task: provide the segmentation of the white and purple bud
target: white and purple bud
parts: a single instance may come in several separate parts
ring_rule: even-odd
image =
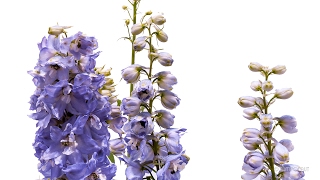
[[[273,118],[278,121],[278,123],[280,126],[285,132],[290,134],[295,133],[299,130],[297,128],[296,130],[297,123],[296,119],[293,117],[289,115],[284,115],[284,116]]]
[[[140,71],[145,68],[145,67],[135,64],[132,65],[122,70],[122,74],[121,74],[123,79],[128,83],[135,83],[139,80],[140,76]]]
[[[168,90],[162,90],[158,91],[158,92],[161,98],[161,104],[166,108],[171,110],[175,108],[180,104],[180,98],[177,97],[177,95]]]
[[[135,96],[141,100],[145,102],[150,99],[150,98],[154,96],[154,90],[152,84],[152,82],[148,79],[144,79],[146,80],[141,80],[140,82],[136,83],[134,91],[132,93],[133,96]]]
[[[160,72],[154,75],[153,78],[155,78],[158,80],[156,81],[159,87],[166,90],[172,90],[173,88],[172,86],[176,84],[177,84],[177,80],[176,77],[171,74],[170,71],[164,71]]]
[[[256,98],[249,96],[242,96],[244,97],[240,97],[238,101],[238,103],[240,106],[245,108],[254,106],[255,104]]]
[[[136,51],[140,51],[144,49],[146,45],[146,41],[147,37],[145,36],[141,36],[143,37],[139,37],[136,39],[135,40],[133,43],[133,49]]]
[[[243,112],[246,113],[242,116],[249,120],[252,120],[258,117],[258,112],[259,114],[260,110],[256,108],[247,108],[243,110]]]
[[[129,123],[127,123],[124,127],[124,129],[125,131],[135,135],[136,136],[140,138],[145,138],[145,136],[151,133],[153,133],[152,132],[154,128],[154,124],[152,121],[152,119],[150,113],[146,112],[142,112],[137,115],[131,118]]]
[[[171,66],[174,60],[172,58],[171,54],[170,54],[166,52],[161,52],[156,55],[158,56],[157,59],[158,61],[161,65],[166,66]]]
[[[282,167],[281,171],[278,173],[282,173],[283,175],[283,179],[294,180],[305,180],[302,178],[306,175],[305,174],[303,170],[304,169],[298,166],[299,165],[290,164],[284,164]]]
[[[140,108],[140,106],[142,102],[141,100],[135,97],[127,97],[129,98],[124,98],[122,101],[120,108],[124,115],[132,116],[136,116],[135,115],[139,114]]]
[[[284,164],[289,162],[289,152],[287,148],[280,143],[277,143],[274,149],[273,150],[273,156],[276,162],[280,164]]]
[[[114,155],[119,156],[125,153],[126,145],[123,139],[121,138],[115,138],[117,139],[113,139],[109,140],[109,145],[110,153],[111,151]]]
[[[271,114],[267,114],[259,113],[260,124],[265,128],[269,130],[272,128],[273,120],[273,118]]]
[[[66,33],[65,29],[71,28],[73,26],[62,26],[57,25],[49,27],[48,34],[58,36],[63,33]]]
[[[163,15],[159,14],[160,15],[155,15],[150,18],[148,22],[149,24],[153,23],[157,25],[163,25],[166,21],[166,20]]]
[[[264,155],[258,152],[250,152],[245,156],[244,161],[244,163],[242,167],[242,171],[243,169],[246,173],[241,176],[242,179],[247,180],[251,180],[256,178],[260,173],[260,172],[264,167]]]
[[[240,140],[243,144],[244,147],[249,150],[254,150],[258,148],[260,144],[262,144],[263,143],[259,136],[260,136],[260,131],[258,129],[254,128],[248,128],[244,129],[242,136],[240,139]]]
[[[266,81],[262,83],[262,89],[268,92],[272,90],[273,88],[273,83],[270,81]]]
[[[287,148],[290,153],[294,148],[293,144],[292,144],[291,140],[287,139],[283,139],[280,141],[278,142],[280,143]]]
[[[250,86],[250,88],[254,91],[260,91],[261,89],[262,84],[260,80],[258,81],[253,81]]]
[[[153,27],[157,30],[156,34],[156,38],[161,42],[166,42],[168,39],[168,35],[162,30],[158,27],[156,26]]]
[[[290,98],[293,94],[292,88],[284,88],[282,89],[276,89],[275,92],[274,96],[279,99],[286,99]]]
[[[155,114],[154,118],[158,124],[160,126],[164,128],[170,128],[174,123],[174,118],[176,117],[169,112],[165,110],[158,110],[154,112]]]
[[[134,24],[131,29],[131,34],[134,35],[138,35],[146,28],[146,24],[145,23],[143,24]]]
[[[254,72],[258,72],[263,70],[263,66],[260,64],[256,62],[251,62],[248,67],[249,67],[250,70]]]
[[[280,75],[285,73],[286,71],[286,66],[282,65],[278,65],[274,67],[271,69],[271,71],[272,73]]]

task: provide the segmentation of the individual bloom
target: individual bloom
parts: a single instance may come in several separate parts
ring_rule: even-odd
[[[303,170],[302,172],[302,168],[296,165],[292,164],[284,164],[281,169],[280,173],[283,173],[283,179],[288,180],[304,180],[303,178],[305,175]]]
[[[147,24],[134,24],[131,29],[131,34],[134,35],[138,35],[145,29],[146,25]]]
[[[129,180],[142,180],[144,175],[145,175],[146,171],[141,164],[142,163],[138,160],[131,161],[131,158],[127,163],[127,167],[125,171],[126,178]]]
[[[247,108],[243,110],[244,114],[243,117],[244,117],[249,120],[252,120],[258,117],[258,112],[259,114],[260,110],[256,108]]]
[[[146,112],[142,112],[135,116],[130,119],[130,122],[125,125],[124,129],[125,131],[135,135],[136,137],[143,138],[147,135],[152,133],[154,126],[154,125],[151,118],[150,113]]]
[[[241,176],[242,179],[247,180],[251,180],[257,177],[262,169],[264,168],[264,155],[259,152],[252,151],[247,154],[244,159],[244,163],[242,167],[242,171],[243,169],[246,173]]]
[[[109,145],[110,153],[111,151],[114,155],[119,156],[123,154],[124,154],[126,147],[126,145],[123,139],[121,138],[117,138],[115,139],[109,140]]]
[[[112,119],[110,119],[106,121],[109,126],[109,128],[113,130],[114,132],[118,133],[121,138],[121,134],[123,134],[123,132],[122,128],[124,124],[127,120],[125,117],[116,117]]]
[[[284,88],[282,89],[276,89],[275,92],[274,96],[279,99],[286,99],[290,98],[293,94],[292,88]]]
[[[179,180],[180,178],[180,172],[184,169],[187,164],[189,160],[183,155],[185,151],[183,151],[178,154],[174,154],[166,156],[167,157],[162,157],[162,161],[164,161],[164,164],[161,169],[158,170],[157,175],[157,179],[160,180]]]
[[[156,78],[157,81],[156,81],[159,87],[167,90],[171,90],[173,89],[172,86],[176,84],[177,84],[177,80],[175,76],[174,76],[168,71],[164,71],[160,72],[154,75],[153,78]]]
[[[273,83],[270,81],[266,81],[262,83],[262,89],[266,91],[271,91],[273,88]]]
[[[258,72],[263,70],[263,66],[260,64],[256,62],[251,62],[248,67],[249,67],[250,70],[254,72]]]
[[[296,119],[293,117],[289,115],[285,115],[280,117],[276,117],[275,120],[277,120],[279,125],[280,125],[280,126],[285,132],[290,134],[295,133],[299,130],[297,128],[296,130],[297,123]]]
[[[153,27],[156,29],[156,38],[161,42],[166,42],[168,40],[168,36],[167,35],[163,30],[156,26]]]
[[[144,79],[146,80],[141,80],[140,82],[136,83],[136,85],[134,91],[133,90],[132,95],[137,97],[141,100],[145,102],[151,98],[152,98],[154,94],[154,90],[152,84],[152,82],[148,79]]]
[[[172,65],[174,60],[172,58],[171,54],[170,54],[166,52],[161,52],[157,54],[157,59],[160,64],[164,66],[170,66]]]
[[[271,69],[271,71],[272,73],[280,75],[285,73],[286,71],[286,66],[282,65],[278,65],[274,67]]]
[[[292,144],[291,140],[287,139],[284,139],[278,142],[280,143],[287,148],[290,153],[294,148],[293,144]]]
[[[287,148],[280,143],[277,143],[275,146],[274,150],[273,151],[273,156],[276,162],[280,164],[284,164],[289,162],[289,152]]]
[[[174,153],[178,153],[182,151],[182,147],[180,144],[180,140],[181,136],[183,136],[187,129],[183,128],[167,128],[167,129],[160,131],[158,135],[160,140],[160,144],[159,142],[160,147],[163,146],[165,146],[168,152]]]
[[[62,26],[57,25],[49,27],[48,34],[58,36],[62,33],[66,33],[65,29],[71,28],[73,26]]]
[[[136,51],[140,51],[144,49],[146,45],[146,38],[148,37],[144,36],[141,36],[143,37],[139,37],[136,39],[135,40],[133,43],[133,49]]]
[[[137,115],[139,113],[140,107],[140,106],[142,102],[141,100],[135,97],[127,97],[129,98],[124,98],[122,101],[120,108],[124,115],[133,116]]]
[[[162,90],[158,91],[158,92],[161,98],[161,104],[166,108],[171,110],[175,108],[180,104],[180,98],[177,97],[177,95],[168,90]]]
[[[238,104],[242,107],[246,108],[247,107],[251,107],[255,105],[256,98],[249,96],[242,96],[244,97],[240,97],[238,101]]]
[[[248,128],[244,129],[242,136],[240,139],[240,140],[243,144],[244,147],[249,150],[254,150],[258,148],[260,144],[262,144],[263,143],[259,136],[260,136],[260,131],[258,129],[254,128]]]
[[[107,76],[111,75],[111,72],[112,68],[104,69],[105,66],[101,66],[103,67],[94,68],[96,74],[101,74],[99,75]]]
[[[150,18],[149,23],[150,25],[151,22],[157,25],[163,25],[166,21],[166,20],[163,15],[159,14],[157,15],[155,15]]]
[[[124,69],[122,69],[122,73],[121,74],[123,79],[128,83],[135,83],[139,80],[140,76],[140,72],[144,67],[137,64],[134,64]]]
[[[254,91],[260,91],[261,89],[262,84],[260,80],[258,81],[253,81],[250,86],[250,88]]]
[[[271,114],[267,114],[259,113],[260,124],[265,128],[269,130],[271,129],[273,122],[273,118]]]
[[[160,126],[164,128],[170,128],[174,123],[174,118],[176,117],[169,112],[165,110],[158,110],[154,112],[155,114],[154,118],[158,124]]]

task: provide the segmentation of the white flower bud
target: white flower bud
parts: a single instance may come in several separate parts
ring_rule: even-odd
[[[273,67],[271,71],[271,72],[275,74],[280,74],[278,75],[283,74],[286,72],[286,66],[282,65],[278,65],[274,67]]]
[[[65,29],[71,28],[73,26],[63,26],[55,25],[57,26],[53,26],[49,27],[48,34],[58,36],[62,33],[66,33]]]
[[[249,67],[250,70],[254,72],[258,72],[262,70],[263,68],[264,67],[260,64],[256,62],[251,62],[248,67]]]
[[[261,90],[261,86],[262,84],[260,80],[258,81],[253,81],[251,84],[250,88],[254,91],[260,91]]]
[[[262,89],[266,91],[271,91],[273,88],[273,83],[270,81],[266,81],[262,83]]]
[[[131,29],[131,34],[134,35],[139,35],[145,28],[146,27],[145,24],[134,24]]]
[[[257,117],[259,112],[260,112],[260,110],[256,108],[247,108],[242,111],[246,114],[242,116],[249,120],[252,120]]]
[[[169,39],[168,38],[167,34],[158,27],[156,26],[153,27],[157,30],[156,34],[156,38],[161,42],[165,42]]]
[[[160,15],[155,15],[151,17],[151,22],[152,22],[157,25],[161,25],[165,23],[166,21],[166,20],[163,15],[159,14]]]
[[[275,94],[274,96],[279,99],[286,99],[290,98],[293,94],[293,92],[291,88],[284,88],[282,89],[277,89],[275,90]]]
[[[242,96],[244,97],[240,97],[238,101],[238,104],[242,107],[247,108],[245,107],[250,107],[254,106],[255,102],[255,98],[250,96]]]

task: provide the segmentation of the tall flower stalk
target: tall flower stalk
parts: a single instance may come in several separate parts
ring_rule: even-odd
[[[269,76],[275,74],[284,74],[287,68],[283,65],[279,65],[272,68],[271,69],[258,63],[254,62],[249,64],[249,69],[254,72],[260,72],[264,79],[264,80],[253,81],[250,86],[252,90],[260,93],[261,97],[244,96],[239,98],[238,103],[240,106],[244,108],[244,117],[249,120],[257,119],[261,125],[260,129],[252,128],[248,128],[244,129],[241,139],[240,139],[246,149],[251,151],[245,156],[242,168],[246,173],[240,177],[245,180],[250,180],[254,179],[260,175],[261,180],[303,180],[304,174],[301,167],[289,163],[289,152],[294,149],[291,140],[288,139],[276,140],[273,134],[277,126],[280,126],[284,132],[291,134],[299,131],[296,129],[297,123],[296,119],[292,116],[288,115],[284,115],[280,117],[273,117],[269,111],[268,113],[268,108],[278,99],[288,99],[294,94],[291,88],[276,89],[273,93],[269,92],[274,88],[273,83],[269,80]]]
[[[159,64],[167,67],[172,65],[173,61],[172,56],[166,52],[160,52],[154,45],[154,41],[167,42],[168,38],[167,34],[163,30],[163,24],[167,21],[162,14],[152,15],[151,11],[146,12],[141,18],[139,22],[135,22],[138,8],[141,1],[139,0],[128,1],[132,7],[133,12],[126,6],[121,7],[129,14],[130,18],[125,21],[128,32],[128,36],[123,38],[129,40],[132,46],[132,54],[131,65],[122,70],[122,78],[128,83],[130,83],[130,97],[124,98],[121,102],[120,109],[127,121],[123,120],[124,125],[119,127],[123,128],[123,133],[119,133],[119,137],[114,144],[109,145],[112,150],[118,156],[120,160],[126,163],[127,167],[125,172],[128,180],[143,179],[163,180],[170,179],[180,179],[180,173],[189,161],[189,157],[185,155],[185,151],[180,143],[180,137],[186,132],[186,128],[173,128],[174,120],[175,116],[169,112],[180,104],[180,98],[172,92],[173,85],[177,84],[177,78],[169,71],[153,72],[154,62],[158,61]],[[135,53],[144,50],[148,50],[148,57],[145,66],[135,63]],[[153,106],[155,101],[160,101],[164,109],[157,109]],[[132,23],[131,28],[128,27]]]
[[[115,176],[116,170],[116,166],[110,162],[108,155],[110,154],[109,145],[110,135],[108,129],[109,125],[105,121],[111,118],[112,114],[111,105],[116,100],[112,93],[114,92],[112,79],[109,77],[111,69],[95,68],[96,60],[100,52],[93,52],[99,47],[96,38],[87,36],[80,32],[68,38],[65,30],[71,26],[61,26],[57,25],[49,28],[49,36],[42,39],[38,46],[40,51],[38,61],[34,69],[27,72],[33,77],[33,81],[36,89],[30,100],[30,110],[36,111],[29,116],[37,122],[38,130],[33,145],[36,151],[35,155],[39,160],[38,170],[46,179],[57,180],[89,180],[93,179],[110,180]]]

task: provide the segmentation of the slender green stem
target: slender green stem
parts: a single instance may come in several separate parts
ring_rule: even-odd
[[[134,1],[133,6],[133,20],[132,18],[133,24],[136,24],[136,18],[137,10],[137,6],[139,1]],[[135,64],[135,51],[132,46],[131,59],[131,65]],[[133,90],[133,84],[130,84],[130,95],[131,97],[131,93]],[[136,37],[136,35],[133,35],[132,38],[132,44],[135,41]]]

